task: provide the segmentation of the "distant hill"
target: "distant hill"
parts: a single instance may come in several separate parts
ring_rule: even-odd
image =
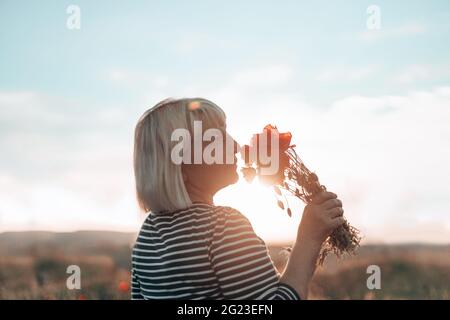
[[[32,250],[45,251],[54,250],[66,254],[87,254],[104,253],[110,249],[115,249],[118,247],[131,247],[137,235],[136,233],[131,233],[108,231],[87,231],[65,232],[35,231],[24,231],[22,232],[8,232],[0,233],[0,255],[13,256],[29,254]],[[362,246],[358,252],[359,257],[379,255],[385,256],[401,254],[422,256],[426,253],[435,256],[445,256],[450,257],[450,244],[446,245],[412,243],[410,244],[372,244]],[[291,244],[287,243],[267,243],[272,250],[277,251],[282,247]]]
[[[32,231],[25,231],[23,232],[10,232],[0,233],[0,256],[5,255],[12,256],[29,254],[33,250],[43,251],[54,250],[68,254],[94,253],[99,251],[104,251],[108,247],[113,248],[126,246],[130,248],[136,237],[136,233],[128,233],[109,231],[88,231],[66,232]]]

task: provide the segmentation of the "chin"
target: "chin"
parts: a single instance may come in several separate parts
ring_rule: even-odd
[[[233,169],[230,173],[230,183],[228,184],[234,184],[239,181],[239,176],[236,169],[237,169],[236,166],[233,166]]]
[[[224,187],[237,183],[239,179],[239,176],[237,172],[237,167],[233,165],[224,175],[224,179],[223,180],[225,183]]]
[[[229,184],[234,184],[238,182],[239,178],[239,176],[237,172],[235,170],[232,175],[232,180],[231,178],[232,182]]]

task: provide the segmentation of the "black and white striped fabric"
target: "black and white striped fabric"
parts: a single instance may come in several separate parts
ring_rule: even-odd
[[[264,299],[300,300],[299,296],[293,288],[286,284],[280,283],[280,275],[274,266],[264,241],[256,235],[248,219],[234,208],[201,204],[195,204],[187,209],[173,212],[150,213],[144,222],[133,249],[132,260],[132,299]]]

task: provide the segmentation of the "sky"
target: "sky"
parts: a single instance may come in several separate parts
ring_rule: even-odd
[[[281,131],[291,131],[298,151],[309,168],[317,173],[321,181],[343,201],[346,218],[363,232],[365,242],[399,243],[404,242],[450,243],[450,36],[450,2],[446,1],[146,1],[0,1],[0,231],[29,230],[68,231],[86,229],[101,229],[137,232],[145,215],[137,210],[132,165],[133,130],[138,118],[145,110],[167,97],[203,97],[214,101],[226,111],[228,131],[242,144],[268,123],[276,124]],[[256,232],[267,241],[294,240],[303,206],[292,199],[293,219],[278,209],[272,191],[260,185],[241,181],[216,195],[216,203],[235,207],[250,219]],[[74,13],[66,11],[71,4],[80,9],[80,29],[68,28],[67,21]],[[371,29],[367,22],[375,16],[366,9],[375,4],[379,11],[379,28]]]

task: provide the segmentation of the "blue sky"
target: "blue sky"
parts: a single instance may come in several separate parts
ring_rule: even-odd
[[[133,1],[125,5],[119,1],[77,1],[81,9],[82,27],[80,31],[71,31],[65,28],[67,1],[52,1],[44,4],[38,1],[2,1],[1,8],[2,19],[0,23],[2,44],[0,85],[7,90],[28,88],[71,96],[89,96],[104,101],[106,94],[115,101],[124,97],[122,92],[112,93],[109,85],[98,80],[101,72],[113,68],[126,68],[149,74],[170,77],[180,87],[195,83],[220,84],[223,78],[245,68],[256,67],[274,60],[290,63],[298,70],[290,90],[301,90],[307,99],[325,101],[352,93],[400,93],[413,88],[428,89],[437,83],[434,79],[394,88],[385,84],[386,78],[416,64],[432,64],[438,67],[449,63],[448,46],[450,7],[447,1],[381,1],[376,3],[381,9],[382,27],[379,40],[362,40],[368,31],[366,27],[366,9],[373,1],[347,1],[343,2],[319,1],[310,2],[290,1],[278,4],[268,1],[240,1],[225,3],[207,1],[179,2]],[[339,67],[369,72],[369,67],[375,68],[370,81],[336,84],[320,87],[311,80],[328,70]]]
[[[228,114],[230,132],[243,141],[267,122],[274,121],[299,137],[301,147],[311,164],[348,205],[348,216],[365,231],[369,240],[450,242],[450,200],[444,178],[450,174],[445,164],[449,162],[450,52],[450,3],[446,1],[227,1],[73,1],[2,1],[0,5],[0,171],[0,230],[43,229],[67,230],[89,228],[136,230],[140,220],[134,201],[131,163],[132,131],[137,118],[146,109],[167,96],[203,96],[221,105]],[[295,221],[273,218],[278,232],[269,231],[258,219],[258,213],[246,212],[261,235],[271,239],[293,236]],[[71,3],[81,8],[81,30],[68,30],[66,9]],[[366,8],[374,3],[381,9],[381,30],[368,30]],[[246,187],[236,186],[220,195],[219,201],[230,201]],[[251,211],[251,207],[237,202],[239,209]]]

